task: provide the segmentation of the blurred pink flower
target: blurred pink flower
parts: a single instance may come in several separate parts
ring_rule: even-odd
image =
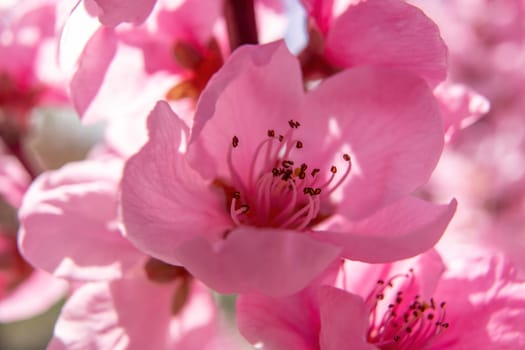
[[[382,1],[374,0],[353,1],[343,0],[302,0],[310,19],[309,26],[310,42],[300,56],[305,76],[330,75],[344,68],[370,64],[405,69],[417,74],[425,79],[431,87],[435,87],[434,93],[440,104],[445,130],[446,141],[449,142],[457,131],[471,124],[488,111],[489,102],[468,87],[445,80],[447,73],[447,47],[441,37],[438,26],[418,8],[403,1],[395,0]]]
[[[475,241],[493,250],[504,251],[525,276],[525,223],[524,219],[525,207],[525,126],[524,120],[525,100],[522,96],[525,86],[525,3],[520,0],[497,2],[486,0],[463,0],[439,1],[411,0],[437,22],[449,48],[450,78],[460,82],[482,93],[490,103],[490,112],[470,127],[457,134],[447,148],[427,189],[436,201],[453,193],[461,204],[449,233],[445,237],[447,241]]]
[[[318,350],[337,350],[351,343],[354,349],[427,349],[431,350],[452,349],[516,349],[525,345],[523,318],[525,311],[523,300],[524,282],[517,279],[512,268],[503,257],[487,255],[473,247],[463,247],[462,253],[453,258],[449,257],[445,272],[439,256],[433,251],[414,259],[383,265],[371,265],[347,262],[342,264],[337,279],[330,275],[324,282],[311,286],[300,293],[287,298],[275,299],[260,295],[241,295],[237,304],[237,319],[241,333],[253,344],[258,344],[263,349]]]
[[[60,73],[56,64],[53,60],[56,48],[57,41],[54,35],[55,13],[55,1],[51,0],[26,2],[10,8],[0,9],[0,62],[0,136],[7,142],[16,137],[16,133],[24,133],[26,128],[30,110],[36,106],[43,105],[64,105],[67,101],[64,77]]]
[[[204,283],[223,293],[258,291],[272,295],[290,294],[299,291],[339,256],[372,262],[384,262],[412,256],[431,247],[440,237],[455,209],[455,200],[447,205],[434,205],[408,195],[427,180],[440,155],[443,144],[443,132],[437,104],[424,81],[407,72],[375,67],[364,67],[347,70],[324,81],[314,90],[305,94],[298,62],[280,42],[267,45],[240,47],[211,81],[201,96],[190,137],[188,127],[163,103],[158,103],[148,120],[150,140],[126,165],[122,185],[122,213],[127,235],[135,245],[148,254],[172,264],[181,264]]]
[[[24,256],[30,263],[70,282],[75,289],[65,305],[55,327],[54,337],[49,345],[49,349],[65,349],[88,348],[142,349],[146,347],[154,349],[211,349],[234,348],[235,344],[221,323],[211,294],[181,267],[171,266],[149,257],[135,249],[122,234],[119,223],[117,209],[118,190],[123,160],[110,154],[100,152],[91,159],[69,164],[58,170],[45,172],[34,181],[25,195],[19,215],[20,219],[19,245]]]

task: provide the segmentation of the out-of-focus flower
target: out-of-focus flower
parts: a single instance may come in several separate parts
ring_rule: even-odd
[[[444,124],[447,143],[458,130],[471,124],[488,111],[489,104],[484,98],[468,87],[445,79],[447,75],[447,47],[441,37],[438,26],[418,8],[403,1],[396,0],[382,1],[373,0],[355,1],[339,0],[335,1],[315,0],[303,0],[309,15],[309,43],[300,56],[306,78],[330,75],[344,68],[370,64],[405,69],[422,76],[435,90],[435,96],[439,100]]]
[[[0,25],[0,126],[3,135],[8,127],[16,128],[22,131],[27,127],[27,119],[29,111],[37,105],[64,104],[67,100],[65,89],[64,78],[59,72],[56,64],[53,60],[54,50],[56,50],[56,39],[54,35],[55,12],[54,1],[25,2],[13,8],[5,9],[0,9],[1,20]]]
[[[290,294],[299,291],[340,254],[351,259],[381,262],[412,256],[431,247],[443,232],[455,209],[455,201],[443,206],[434,205],[407,195],[427,180],[440,155],[443,144],[443,132],[437,105],[425,82],[408,72],[374,67],[355,68],[329,78],[308,94],[303,91],[299,63],[280,42],[256,47],[248,46],[238,49],[209,83],[199,102],[190,141],[187,126],[163,103],[159,103],[148,119],[150,139],[141,151],[129,160],[124,171],[122,190],[122,211],[127,236],[144,252],[169,263],[183,265],[194,275],[213,288],[223,293],[259,291],[273,295]]]
[[[237,303],[238,322],[241,332],[247,339],[265,349],[313,349],[332,350],[344,348],[349,343],[356,349],[427,349],[431,350],[452,349],[514,349],[524,346],[525,340],[522,319],[525,312],[523,298],[524,282],[517,279],[513,269],[503,257],[487,255],[473,247],[463,247],[460,253],[453,258],[448,255],[445,273],[440,257],[433,251],[414,259],[383,265],[370,265],[348,262],[343,263],[336,279],[331,276],[323,282],[309,287],[300,293],[287,298],[275,299],[260,295],[242,295]]]
[[[95,158],[67,165],[59,170],[45,172],[34,181],[24,198],[20,214],[21,225],[19,243],[24,257],[34,265],[71,282],[75,289],[65,305],[55,327],[54,337],[50,344],[50,349],[62,349],[91,348],[142,349],[147,346],[156,349],[210,349],[235,348],[235,343],[224,329],[211,294],[181,267],[174,267],[150,258],[137,250],[122,235],[119,225],[117,211],[118,188],[123,160],[109,154],[103,155],[99,152]]]
[[[442,198],[453,192],[461,204],[449,234],[445,236],[447,241],[474,241],[494,250],[503,250],[513,261],[521,274],[525,275],[525,261],[522,252],[525,247],[524,224],[525,202],[523,192],[525,181],[525,129],[524,118],[525,104],[522,96],[525,86],[524,56],[525,48],[525,4],[521,0],[514,1],[496,2],[484,0],[456,0],[441,2],[421,0],[410,1],[421,7],[439,26],[449,48],[450,78],[481,92],[490,102],[490,112],[472,126],[458,133],[446,150],[427,191],[434,198]]]
[[[222,50],[213,32],[220,15],[222,1],[177,1],[163,0],[158,2],[149,18],[140,26],[121,25],[116,28],[104,27],[90,17],[83,6],[77,7],[66,22],[63,29],[60,55],[62,64],[71,76],[71,93],[73,104],[84,122],[90,123],[102,120],[110,121],[106,131],[107,140],[115,150],[125,155],[133,154],[146,140],[145,118],[157,100],[166,98],[172,102],[185,118],[187,123],[191,123],[193,111],[196,99],[213,73],[222,65]],[[131,137],[135,142],[128,142]]]

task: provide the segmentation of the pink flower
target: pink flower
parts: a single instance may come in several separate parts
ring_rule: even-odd
[[[71,282],[75,289],[65,305],[55,327],[54,337],[48,346],[52,349],[96,348],[157,349],[210,349],[235,348],[235,342],[221,325],[212,296],[202,284],[192,278],[183,268],[171,266],[149,257],[135,249],[121,233],[117,211],[118,186],[121,174],[122,160],[110,155],[103,156],[99,154],[98,158],[70,164],[58,170],[44,173],[33,182],[24,198],[19,215],[21,224],[19,242],[24,257],[33,264]]]
[[[222,64],[220,48],[213,41],[212,30],[220,14],[219,2],[213,1],[204,2],[191,0],[174,4],[169,1],[160,1],[151,17],[139,27],[125,26],[111,29],[91,24],[83,8],[78,8],[64,25],[63,38],[66,44],[61,47],[61,56],[65,65],[76,65],[71,81],[72,99],[77,110],[84,119],[91,122],[112,117],[112,110],[125,108],[122,113],[128,120],[138,114],[143,114],[141,108],[151,109],[155,101],[176,93],[172,89],[186,81],[177,91],[177,97],[194,97],[203,87],[209,78]],[[88,40],[79,53],[74,42],[83,36]],[[121,92],[117,95],[113,93],[117,89]]]
[[[61,105],[66,103],[66,95],[63,78],[52,59],[56,48],[56,38],[54,37],[55,9],[53,0],[33,2],[27,2],[8,9],[0,9],[1,22],[0,27],[0,123],[2,138],[6,138],[7,128],[11,132],[17,131],[23,133],[27,127],[28,112],[34,107],[40,105]]]
[[[241,333],[251,342],[265,349],[318,349],[323,350],[340,349],[352,343],[354,349],[427,349],[431,350],[450,349],[517,349],[525,344],[524,329],[521,320],[525,314],[523,299],[524,283],[516,279],[513,268],[501,257],[487,255],[473,247],[463,247],[461,254],[450,260],[443,275],[443,265],[438,255],[432,251],[413,260],[383,265],[371,265],[343,262],[336,281],[331,275],[322,283],[311,286],[300,293],[284,299],[274,299],[260,295],[243,295],[238,299],[237,318]]]
[[[443,232],[455,209],[455,201],[443,206],[434,205],[407,195],[427,180],[439,157],[443,143],[443,132],[437,105],[425,82],[407,72],[383,68],[365,67],[345,71],[326,80],[311,92],[304,93],[298,62],[280,42],[267,45],[243,47],[237,50],[214,77],[201,96],[190,137],[186,125],[163,103],[158,103],[147,121],[151,139],[125,166],[122,187],[122,213],[127,236],[144,252],[168,263],[183,265],[197,278],[222,293],[258,291],[273,295],[291,294],[301,289],[340,255],[353,259],[375,262],[385,262],[414,255],[431,247]]]
[[[374,0],[354,1],[338,0],[334,1],[316,0],[302,0],[310,16],[310,40],[308,45],[300,55],[306,77],[330,75],[344,68],[370,64],[387,66],[409,70],[425,78],[430,85],[435,88],[434,93],[440,103],[447,142],[451,140],[455,132],[471,124],[488,111],[488,102],[470,88],[444,80],[447,72],[447,48],[440,36],[439,28],[418,8],[399,0],[380,1]]]

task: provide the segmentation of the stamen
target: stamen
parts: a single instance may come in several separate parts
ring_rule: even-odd
[[[329,195],[335,191],[346,179],[350,173],[352,166],[351,159],[349,155],[344,153],[343,158],[348,164],[347,168],[344,174],[339,180],[325,195]]]
[[[239,147],[239,139],[235,134],[228,152],[227,163],[231,174],[232,186],[241,190],[233,195],[230,205],[230,214],[235,225],[246,224],[263,227],[276,227],[299,230],[303,230],[314,222],[319,222],[329,216],[325,213],[320,217],[321,200],[334,191],[346,178],[350,171],[350,156],[344,153],[343,158],[349,165],[342,177],[336,180],[337,169],[334,165],[330,168],[331,175],[324,185],[319,186],[318,182],[324,181],[318,174],[322,171],[317,168],[312,169],[310,173],[311,177],[307,175],[308,166],[305,162],[296,167],[293,154],[304,147],[303,141],[294,138],[294,134],[301,124],[297,120],[288,120],[289,128],[284,134],[278,134],[274,129],[268,129],[265,137],[257,146],[250,161],[246,176],[237,171],[233,159],[233,149]],[[240,203],[240,193],[243,193],[243,203]],[[301,196],[302,191],[306,196]],[[244,215],[249,211],[249,215]]]
[[[252,187],[254,180],[254,175],[256,163],[260,153],[262,149],[266,144],[270,143],[269,149],[271,146],[272,141],[273,143],[273,138],[269,138],[261,142],[257,147],[254,154],[253,158],[252,158],[249,170],[249,175],[250,187]],[[266,167],[268,162],[269,156],[268,151],[267,153],[264,166]]]
[[[440,304],[438,321],[434,322],[436,309],[434,301],[431,297],[428,302],[420,300],[420,295],[415,295],[411,302],[404,295],[403,290],[409,293],[414,290],[415,277],[411,269],[409,274],[394,275],[386,284],[383,280],[379,280],[375,288],[366,299],[366,303],[370,310],[369,319],[368,342],[375,345],[380,349],[395,349],[402,350],[426,348],[435,337],[446,327],[441,327],[445,318],[444,303]],[[408,279],[396,292],[390,291],[394,286],[395,281],[401,277]],[[378,318],[380,310],[379,305],[383,300],[391,300],[382,316]]]
[[[233,148],[237,147],[239,143],[239,139],[235,135],[232,139],[232,147],[228,149],[227,161],[228,167],[230,171],[234,184],[241,187],[243,191],[246,191],[246,187],[244,184],[240,175],[235,168],[233,164],[232,153]]]
[[[239,215],[236,209],[236,205],[238,198],[234,196],[232,199],[230,206],[230,215],[234,223],[238,226],[242,225],[241,224],[239,220],[238,215]]]
[[[289,126],[293,129],[293,128],[297,129],[301,125],[298,121],[290,120],[288,122]]]

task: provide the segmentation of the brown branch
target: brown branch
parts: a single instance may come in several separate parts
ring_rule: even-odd
[[[225,0],[224,7],[224,13],[226,21],[231,50],[233,51],[238,47],[245,44],[258,44],[257,28],[255,16],[254,0]]]

